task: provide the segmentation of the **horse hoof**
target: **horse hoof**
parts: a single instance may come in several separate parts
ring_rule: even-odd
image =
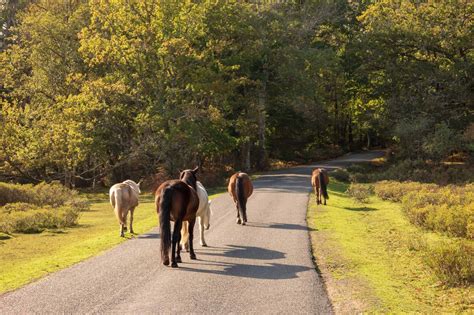
[[[195,254],[190,254],[190,259],[192,260],[196,260],[197,258]]]
[[[247,224],[246,223],[245,221],[243,222],[242,223],[243,226]]]
[[[207,225],[205,228],[205,230],[209,230],[210,226],[211,225]]]
[[[132,234],[135,234],[133,230],[130,230],[131,235]]]
[[[241,224],[241,220],[239,217],[236,221],[237,224]]]
[[[171,265],[172,268],[178,268],[178,264],[175,262],[174,261]]]
[[[163,260],[163,265],[168,266],[169,264],[169,260],[165,260],[164,262]]]
[[[205,243],[202,243],[201,245],[202,247],[206,247],[209,246]]]
[[[120,237],[125,237],[124,233],[122,233],[121,232]]]
[[[178,263],[182,263],[182,261],[181,257],[176,257],[176,262]]]

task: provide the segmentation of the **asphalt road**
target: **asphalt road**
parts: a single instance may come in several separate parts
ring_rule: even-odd
[[[333,313],[323,284],[312,261],[309,236],[305,218],[310,188],[310,172],[316,166],[323,166],[329,169],[378,157],[382,152],[370,152],[348,155],[338,159],[312,165],[271,172],[258,178],[254,183],[255,191],[248,203],[248,225],[242,226],[235,223],[236,212],[230,197],[226,193],[213,200],[211,226],[206,238],[209,247],[203,248],[195,241],[197,260],[191,261],[187,252],[182,254],[183,262],[177,270],[161,265],[159,254],[159,233],[155,230],[122,244],[95,257],[53,274],[15,291],[0,296],[0,314],[19,313],[165,313],[260,313],[301,313],[322,314]]]

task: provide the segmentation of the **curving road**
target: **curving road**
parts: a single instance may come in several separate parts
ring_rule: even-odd
[[[356,162],[365,161],[381,156],[382,152],[373,151],[348,155],[341,158],[317,164],[270,172],[254,181],[255,191],[248,204],[248,226],[240,226],[235,223],[235,209],[227,193],[213,200],[213,216],[206,240],[210,247],[203,248],[196,242],[197,261],[190,261],[187,253],[183,253],[183,262],[178,270],[161,266],[159,256],[159,234],[154,230],[107,251],[100,255],[53,274],[13,292],[0,296],[0,314],[51,313],[225,313],[333,313],[323,283],[313,265],[306,218],[311,169],[319,165],[330,169]]]

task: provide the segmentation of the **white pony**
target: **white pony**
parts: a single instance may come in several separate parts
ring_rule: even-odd
[[[200,229],[200,245],[204,247],[208,246],[204,237],[204,230],[208,230],[210,226],[211,208],[210,210],[211,201],[209,200],[207,192],[201,182],[196,181],[196,190],[199,200],[199,207],[196,214],[198,221]],[[182,225],[181,234],[181,239],[180,243],[183,248],[188,248],[189,233],[189,223],[185,220]]]
[[[137,207],[139,202],[138,197],[141,192],[140,189],[140,182],[138,184],[131,180],[127,180],[123,182],[116,184],[111,187],[109,192],[110,200],[111,205],[114,207],[114,211],[120,225],[120,236],[124,238],[124,232],[127,228],[126,229],[127,217],[129,211],[130,213],[130,233],[134,233],[133,228],[133,216],[135,208]]]

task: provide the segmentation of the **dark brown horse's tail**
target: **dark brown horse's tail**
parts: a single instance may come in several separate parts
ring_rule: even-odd
[[[319,182],[320,189],[321,193],[325,199],[329,199],[326,182],[324,177],[324,173],[321,171],[319,174],[318,178]]]
[[[237,176],[236,181],[235,187],[236,191],[237,201],[239,208],[242,212],[242,213],[246,213],[246,200],[244,186],[244,178]]]
[[[160,226],[161,250],[161,253],[163,258],[168,256],[169,250],[171,246],[171,237],[170,214],[172,205],[173,187],[166,187],[162,192],[160,203],[160,210],[159,214]]]

